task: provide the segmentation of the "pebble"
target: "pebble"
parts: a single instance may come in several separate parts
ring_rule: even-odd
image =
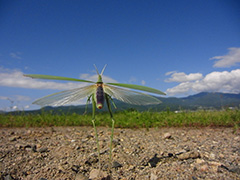
[[[158,176],[153,173],[151,173],[150,180],[157,180],[158,178]]]
[[[202,164],[206,162],[202,159],[197,158],[195,162],[198,164]]]
[[[41,153],[48,152],[48,148],[47,147],[43,147],[39,149],[39,150],[37,151]]]
[[[182,160],[186,160],[191,158],[194,159],[199,158],[200,157],[200,153],[196,151],[189,151],[191,152],[187,152],[179,155],[178,158],[178,159]]]
[[[163,135],[163,139],[169,139],[173,136],[168,132]]]
[[[75,180],[87,180],[89,179],[85,176],[81,174],[76,174]]]
[[[108,177],[107,173],[100,170],[100,172],[98,169],[95,169],[91,170],[91,171],[89,175],[89,179],[94,180],[100,179],[99,178],[99,176],[102,180],[103,179]]]
[[[205,164],[201,166],[200,169],[200,170],[204,172],[208,170],[209,168],[207,164]]]

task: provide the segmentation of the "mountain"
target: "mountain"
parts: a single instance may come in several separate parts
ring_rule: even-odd
[[[207,92],[203,92],[198,94],[186,97],[187,98],[181,98],[185,105],[193,107],[213,108],[220,109],[224,107],[239,107],[240,103],[240,94],[235,94],[223,93],[213,92],[211,93]]]
[[[160,111],[169,110],[173,111],[180,110],[187,110],[210,109],[219,109],[231,107],[240,107],[240,94],[219,93],[215,92],[203,92],[197,94],[182,98],[170,97],[164,98],[166,97],[157,97],[158,99],[162,101],[162,103],[157,105],[140,106],[124,103],[115,99],[114,100],[115,103],[117,107],[117,109],[112,108],[113,111],[133,110],[144,111],[150,110],[153,111]],[[80,105],[78,106],[72,106],[50,107],[45,107],[39,110],[29,111],[24,111],[27,113],[38,113],[42,111],[46,112],[47,111],[51,111],[54,113],[72,113],[83,114],[85,111],[86,106],[84,105]],[[108,111],[106,106],[106,104],[102,110],[97,110],[97,112],[106,111]],[[92,107],[88,104],[88,112],[91,112]]]

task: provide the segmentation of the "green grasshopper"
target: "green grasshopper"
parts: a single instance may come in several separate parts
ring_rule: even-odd
[[[31,74],[25,75],[23,76],[34,78],[44,79],[59,80],[75,81],[91,83],[93,84],[83,87],[59,92],[46,96],[35,101],[32,103],[42,106],[60,106],[71,103],[78,100],[88,97],[87,102],[87,106],[90,101],[92,102],[92,123],[94,128],[98,154],[99,168],[100,170],[100,152],[98,136],[95,123],[95,114],[96,108],[102,109],[105,101],[107,105],[110,116],[112,120],[111,136],[110,143],[110,148],[109,159],[111,164],[112,156],[112,145],[114,130],[114,126],[115,120],[114,120],[110,102],[111,102],[116,109],[116,106],[112,100],[112,98],[115,98],[126,103],[138,105],[158,104],[162,102],[160,100],[150,95],[135,91],[129,90],[132,89],[139,90],[161,95],[166,95],[163,92],[156,89],[144,86],[131,84],[115,83],[103,83],[102,78],[103,73],[106,67],[106,64],[99,75],[98,68],[94,65],[98,76],[98,81],[96,82],[80,79],[56,76],[47,75]]]

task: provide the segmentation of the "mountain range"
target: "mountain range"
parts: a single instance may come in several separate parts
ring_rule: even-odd
[[[162,103],[157,105],[138,106],[125,103],[122,102],[115,99],[114,100],[115,103],[117,107],[117,109],[113,109],[113,111],[134,110],[143,111],[151,110],[149,111],[161,111],[168,110],[172,111],[187,110],[211,109],[215,109],[218,110],[224,108],[239,108],[240,106],[240,94],[221,93],[217,92],[202,92],[197,94],[186,97],[179,98],[175,97],[157,97],[158,99],[162,101]],[[43,110],[46,111],[58,112],[65,113],[72,113],[83,114],[85,111],[86,106],[84,105],[79,105],[77,106],[68,106],[52,107],[48,106],[43,108],[39,110],[29,111],[25,111],[28,113],[38,113]],[[91,112],[91,105],[92,104],[88,105],[88,112]],[[107,111],[107,107],[105,105],[104,107],[101,111]],[[100,110],[96,110],[98,111],[100,112]]]

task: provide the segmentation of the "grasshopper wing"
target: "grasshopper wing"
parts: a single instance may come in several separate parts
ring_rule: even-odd
[[[117,87],[104,84],[103,86],[104,88],[104,92],[113,97],[117,99],[126,103],[138,105],[143,105],[158,104],[162,102],[158,99],[154,97],[147,94],[146,94],[139,92],[134,91],[127,89]]]
[[[32,103],[42,106],[60,106],[74,102],[89,96],[96,92],[96,85],[90,85],[84,87],[73,89],[59,92],[46,96],[35,101]]]

